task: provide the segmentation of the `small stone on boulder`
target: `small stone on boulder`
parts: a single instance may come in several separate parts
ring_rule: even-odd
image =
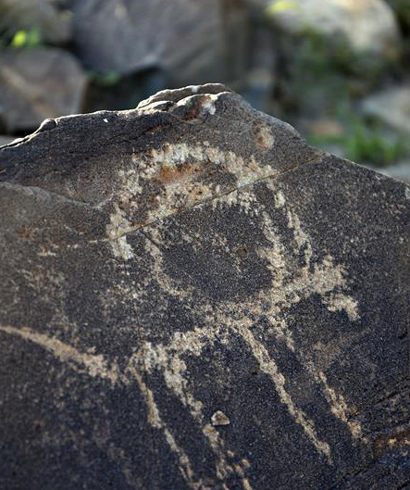
[[[230,420],[229,419],[223,412],[218,410],[213,414],[211,418],[212,424],[214,426],[225,426],[230,424]]]

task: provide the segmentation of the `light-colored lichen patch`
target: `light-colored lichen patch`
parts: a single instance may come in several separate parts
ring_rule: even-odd
[[[279,209],[283,207],[285,204],[285,198],[284,193],[280,190],[274,194],[274,202],[275,208]]]
[[[174,113],[180,108],[184,106],[187,110],[184,115],[186,120],[193,120],[199,117],[203,117],[208,114],[212,116],[216,114],[217,109],[216,107],[216,103],[219,98],[221,94],[198,94],[194,92],[193,95],[184,98],[180,100],[173,106],[169,110],[169,112]]]
[[[218,99],[218,95],[209,95],[207,100],[204,102],[203,106],[203,110],[211,115],[214,115],[216,112],[216,100]]]
[[[345,312],[351,321],[356,321],[359,319],[358,306],[358,302],[350,296],[339,292],[337,293],[331,293],[326,297],[321,300],[327,305],[327,309],[332,312],[343,311]]]
[[[133,228],[123,212],[116,202],[114,205],[114,210],[110,216],[110,223],[107,227],[107,235],[115,257],[127,261],[133,258],[133,252],[131,246],[128,244],[126,234],[134,229]]]

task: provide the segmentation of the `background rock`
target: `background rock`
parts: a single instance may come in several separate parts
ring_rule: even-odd
[[[391,177],[410,184],[410,161],[406,160],[393,165],[388,166],[387,168],[381,169],[373,169]]]
[[[7,144],[13,141],[15,138],[1,135],[0,138],[0,146],[6,145]]]
[[[84,107],[84,112],[92,112],[100,110],[119,110],[137,106],[139,102],[156,92],[165,89],[168,85],[170,77],[167,72],[156,67],[152,67],[126,75],[114,74],[106,76],[101,76],[95,75],[90,77],[90,81],[85,98]]]
[[[244,76],[244,86],[241,93],[252,106],[260,110],[265,110],[272,109],[272,96],[277,85],[276,80],[277,68],[276,70],[277,57],[272,48],[275,42],[275,37],[271,30],[257,23],[252,32],[252,37],[250,43],[252,47],[251,62],[247,64],[248,69]]]
[[[106,112],[51,120],[17,145],[0,149],[0,256],[0,488],[42,490],[89,488],[93,489],[264,490],[278,489],[395,490],[407,488],[410,477],[408,437],[410,408],[408,321],[410,293],[410,187],[310,147],[291,126],[252,110],[247,103],[218,84],[162,92],[140,104],[136,111]],[[214,426],[212,416],[222,411],[230,425]]]
[[[324,2],[320,0],[295,0],[289,1],[275,0],[263,2],[267,5],[267,13],[270,18],[283,29],[295,34],[302,33],[310,30],[324,35],[332,42],[337,36],[341,36],[346,40],[353,51],[359,54],[373,54],[385,58],[396,57],[398,53],[399,41],[400,37],[397,23],[391,8],[382,0],[328,0]]]
[[[410,85],[394,86],[372,95],[365,99],[362,104],[363,112],[368,116],[376,117],[384,123],[395,129],[396,131],[410,135]]]
[[[32,130],[38,126],[44,119],[81,112],[83,97],[87,82],[87,78],[81,66],[75,58],[65,51],[54,48],[38,48],[27,50],[3,50],[0,54],[0,105],[3,110],[4,123],[8,132],[16,134]]]
[[[220,2],[216,0],[204,0],[197,2],[186,0],[176,0],[172,2],[165,0],[152,0],[148,2],[144,0],[90,0],[86,2],[77,0],[72,3],[74,26],[74,41],[78,55],[85,65],[99,72],[108,72],[129,73],[155,66],[171,73],[174,84],[182,84],[188,80],[192,83],[224,78],[224,67],[220,65],[224,55],[224,38]]]

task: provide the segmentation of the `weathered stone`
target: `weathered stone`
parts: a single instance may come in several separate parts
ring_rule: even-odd
[[[297,34],[306,30],[316,32],[325,35],[330,40],[339,35],[345,39],[354,52],[361,54],[374,54],[384,58],[396,57],[400,49],[400,38],[398,26],[392,9],[382,0],[293,0],[289,1],[277,0],[246,0],[253,4],[257,3],[264,6],[269,17],[283,29],[293,34]]]
[[[0,0],[0,31],[7,31],[12,32],[18,30],[23,30],[38,29],[41,39],[46,42],[52,44],[65,44],[70,41],[72,28],[71,21],[71,14],[67,11],[60,11],[54,7],[50,1],[38,0]]]
[[[395,86],[372,95],[363,100],[362,105],[364,114],[377,118],[392,128],[402,133],[410,134],[410,85],[404,85],[402,86]]]
[[[40,125],[42,120],[80,112],[87,81],[84,71],[76,59],[67,52],[56,48],[38,48],[26,50],[5,50],[0,53],[0,106],[2,106],[4,123],[8,133],[31,131]]]
[[[18,144],[0,149],[0,278],[0,488],[63,489],[288,490],[395,490],[407,488],[410,482],[409,407],[410,193],[407,185],[309,147],[292,127],[252,109],[241,98],[216,84],[159,93],[132,111],[66,117],[46,124]],[[221,427],[211,418],[220,410],[230,421]]]
[[[87,0],[74,0],[72,5],[74,26],[74,39],[78,54],[85,64],[99,72],[109,72],[128,73],[154,66],[169,71],[173,78],[173,83],[189,82],[198,83],[213,77],[221,78],[224,67],[220,65],[224,54],[223,29],[219,0],[204,0],[197,2],[186,0],[175,0],[171,2],[167,0]]]

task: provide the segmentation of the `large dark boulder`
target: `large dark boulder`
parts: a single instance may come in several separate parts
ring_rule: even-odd
[[[11,490],[109,489],[184,490],[301,490],[402,490],[410,488],[409,354],[410,238],[410,188],[404,184],[312,148],[290,126],[253,110],[245,101],[218,84],[159,93],[130,112],[104,112],[45,121],[35,134],[0,149],[0,298],[0,488]]]

